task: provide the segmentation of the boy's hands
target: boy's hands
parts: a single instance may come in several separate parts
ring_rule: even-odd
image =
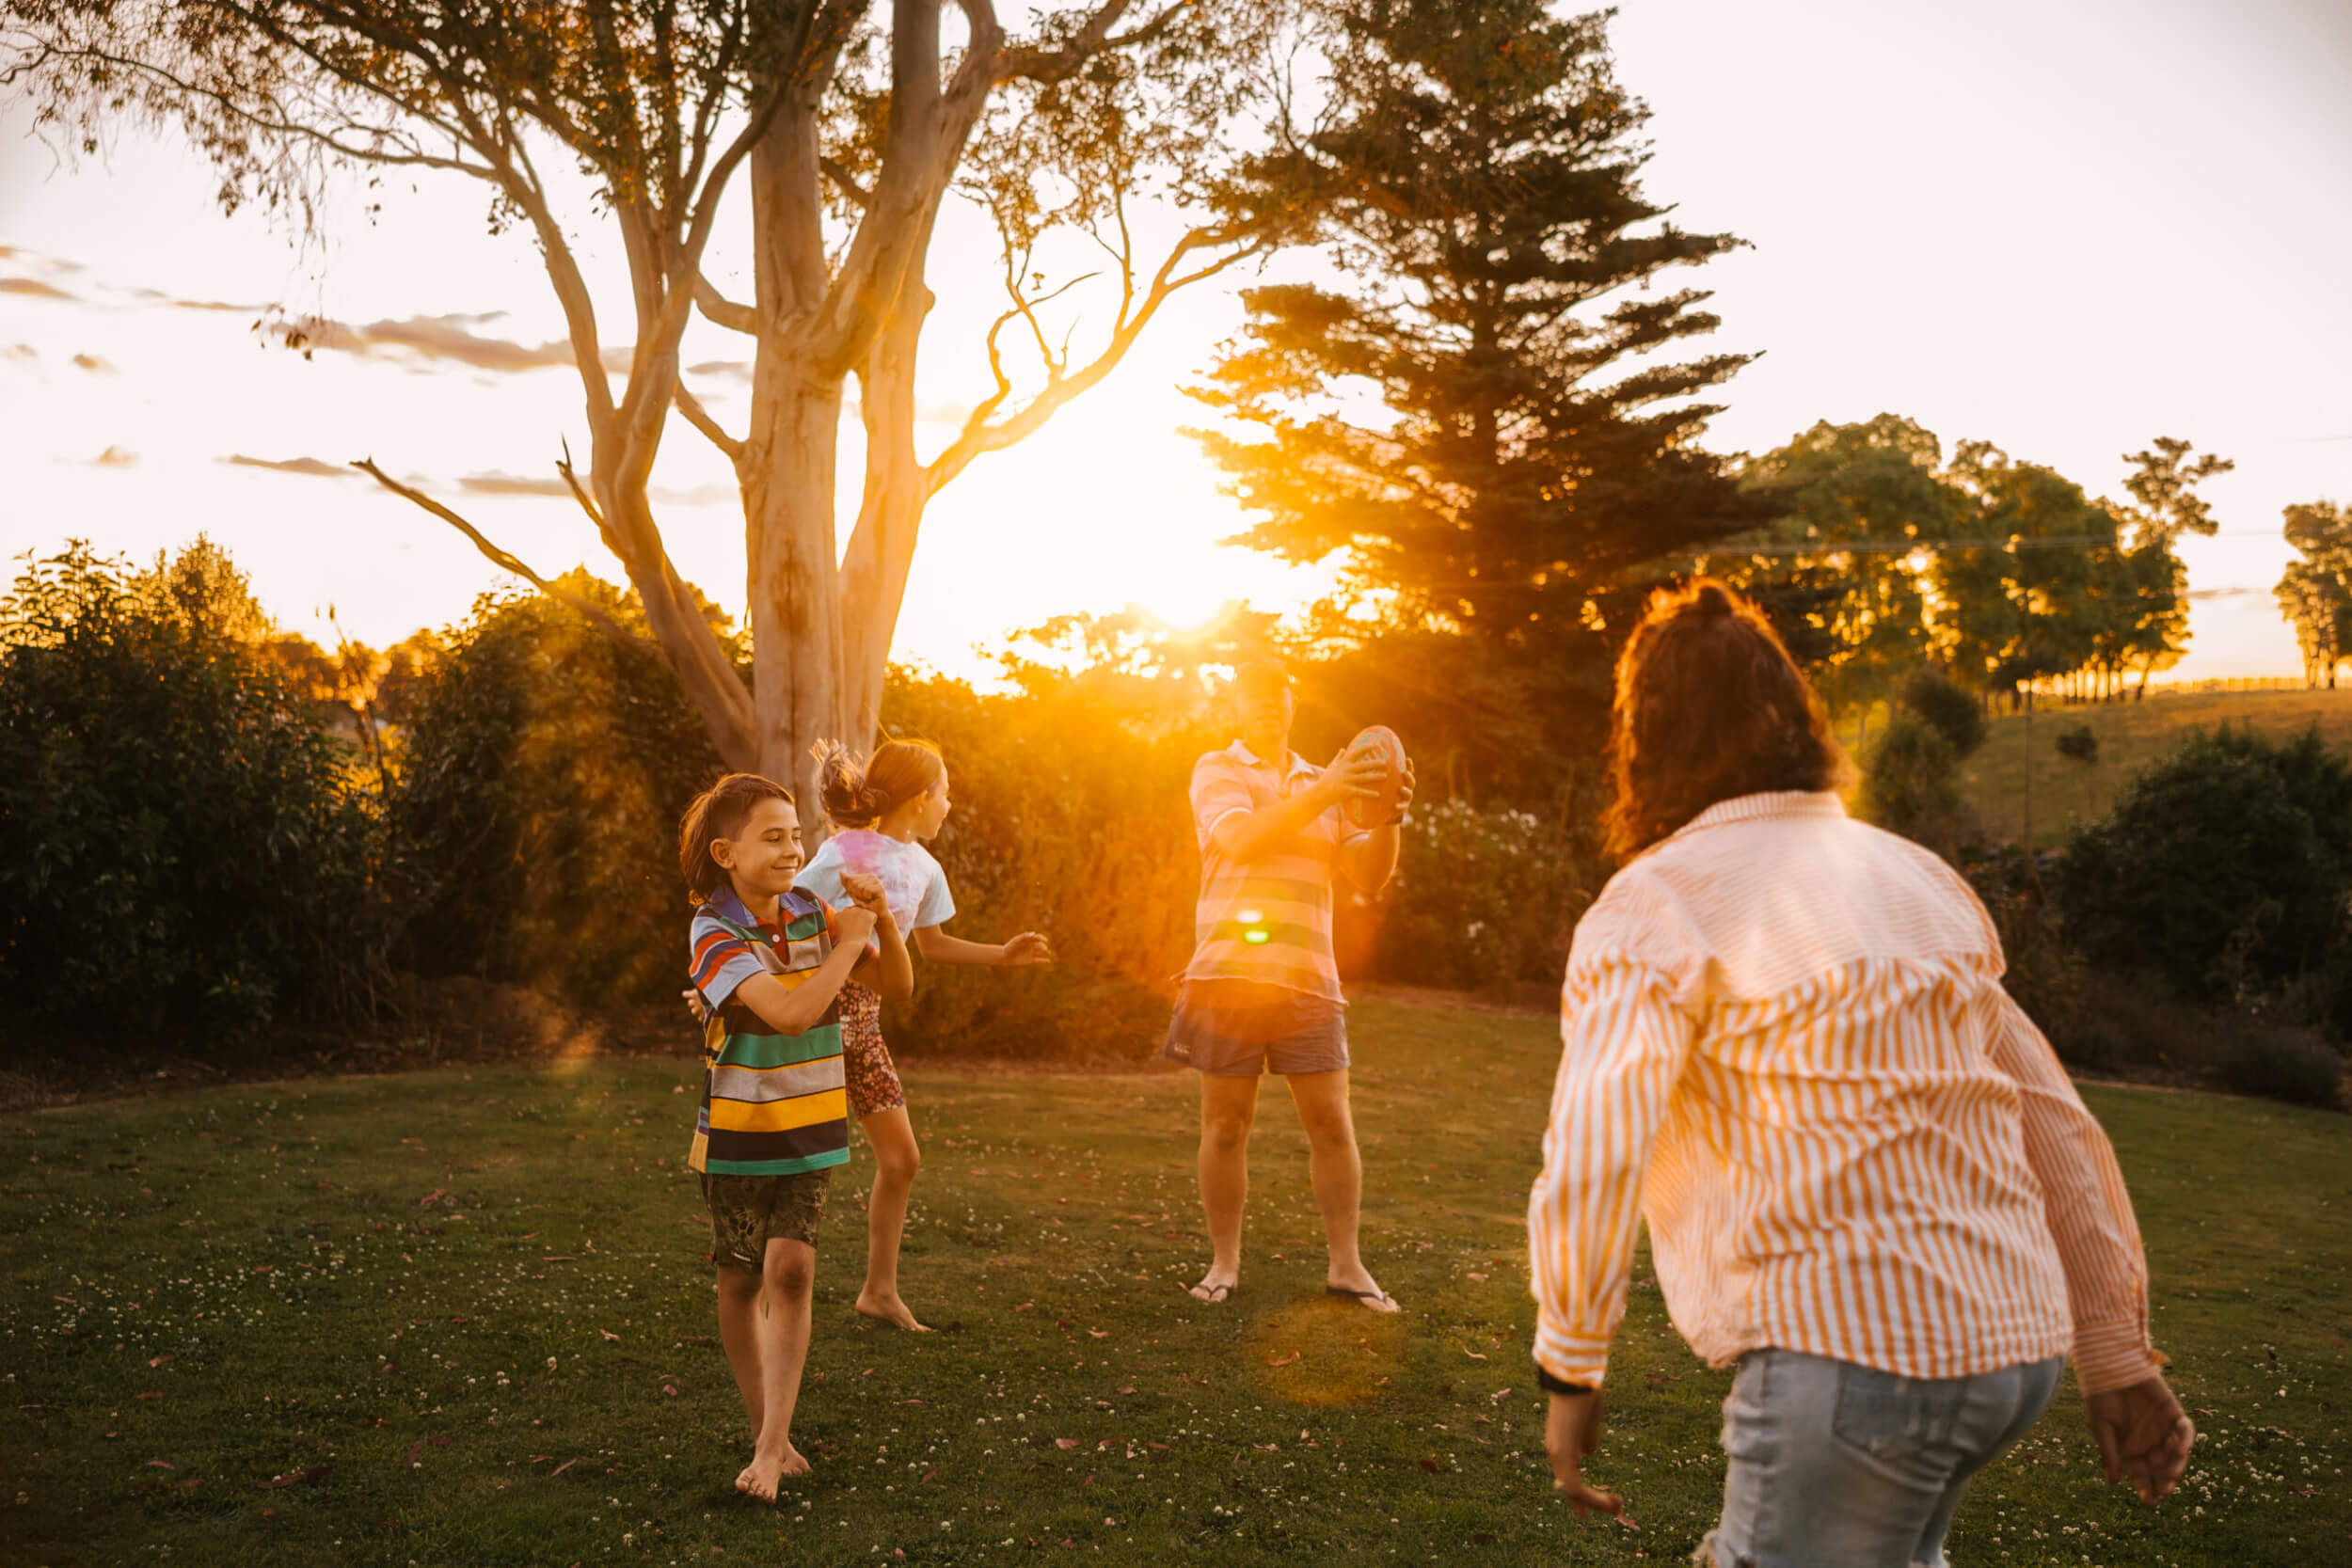
[[[876,909],[862,902],[857,902],[834,912],[836,944],[850,946],[863,946],[873,935],[882,920],[889,914],[884,905],[878,915]]]
[[[680,992],[681,998],[690,1013],[698,1023],[707,1022],[708,1016],[708,1009],[699,990],[691,987]]]
[[[2109,1485],[2129,1478],[2143,1503],[2153,1506],[2170,1494],[2185,1471],[2196,1435],[2194,1426],[2160,1374],[2124,1387],[2086,1397],[2087,1415]]]
[[[1597,1451],[1601,1433],[1604,1394],[1598,1389],[1586,1394],[1549,1394],[1544,1440],[1553,1469],[1556,1488],[1575,1508],[1580,1516],[1592,1510],[1622,1520],[1624,1504],[1620,1496],[1595,1489],[1581,1475],[1581,1461]]]
[[[1050,966],[1055,961],[1047,937],[1036,932],[1022,932],[1002,944],[1002,965],[1009,967],[1030,967]]]

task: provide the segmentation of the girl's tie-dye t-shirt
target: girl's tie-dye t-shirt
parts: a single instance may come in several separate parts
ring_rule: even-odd
[[[795,879],[795,886],[813,893],[836,909],[851,903],[841,881],[844,871],[880,878],[887,903],[901,932],[910,936],[916,929],[943,925],[957,912],[947,879],[938,861],[919,842],[898,840],[872,829],[840,831],[829,838]]]

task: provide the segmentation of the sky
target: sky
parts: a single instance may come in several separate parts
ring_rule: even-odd
[[[1724,325],[1709,347],[1762,354],[1725,388],[1709,447],[1763,451],[1816,422],[1903,413],[1954,443],[1977,437],[2119,496],[2129,452],[2173,435],[2237,461],[2207,488],[2222,535],[2188,541],[2192,646],[2175,679],[2299,673],[2293,638],[2269,595],[2286,560],[2280,508],[2321,498],[2352,500],[2352,5],[2341,0],[1976,0],[1964,6],[1824,0],[1625,0],[1612,32],[1621,81],[1653,109],[1645,186],[1685,227],[1737,233],[1749,247],[1663,284],[1711,287]],[[258,212],[221,214],[209,167],[167,137],[125,134],[103,156],[61,166],[0,100],[0,554],[49,553],[72,536],[142,561],[204,532],[230,548],[280,622],[331,645],[340,632],[379,646],[463,617],[478,594],[515,585],[452,530],[342,467],[364,456],[431,489],[541,572],[621,573],[555,479],[564,442],[585,454],[585,424],[556,309],[527,237],[491,234],[471,182],[443,179],[342,195],[323,239],[305,243]],[[894,653],[957,675],[985,673],[981,652],[1057,613],[1140,606],[1180,625],[1232,598],[1294,610],[1324,590],[1329,576],[1217,544],[1248,524],[1186,436],[1206,411],[1182,394],[1240,325],[1242,275],[1180,294],[1112,377],[1017,449],[979,459],[930,510]],[[988,385],[979,341],[1001,296],[992,233],[972,212],[944,221],[929,274],[937,295],[918,392],[927,456]],[[678,569],[731,611],[743,607],[742,523],[726,464],[690,426],[672,421],[654,492]],[[742,427],[748,341],[698,321],[686,343],[691,380],[724,422]],[[342,324],[308,359],[274,341],[271,310]],[[718,233],[710,272],[746,297],[741,200]],[[1069,295],[1081,349],[1110,313],[1100,283]],[[856,504],[855,420],[844,427],[845,521]],[[611,249],[582,226],[593,277],[618,277]]]

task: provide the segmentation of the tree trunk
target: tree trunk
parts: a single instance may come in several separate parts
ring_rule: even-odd
[[[932,297],[919,277],[909,278],[899,303],[877,338],[861,378],[861,411],[866,441],[866,479],[859,517],[839,574],[843,607],[842,699],[843,738],[860,749],[874,744],[888,658],[928,499],[929,480],[914,451],[914,381],[918,340]]]

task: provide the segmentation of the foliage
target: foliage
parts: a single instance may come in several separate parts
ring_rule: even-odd
[[[1474,990],[1516,983],[1558,981],[1576,923],[1608,879],[1609,867],[1593,840],[1590,810],[1566,822],[1546,822],[1528,812],[1501,807],[1479,811],[1459,800],[1414,807],[1404,833],[1398,872],[1380,902],[1376,945],[1378,975],[1398,982]]]
[[[2352,762],[2325,749],[2315,730],[2284,744],[2227,728],[2209,736],[2194,736],[2127,786],[2108,817],[2075,832],[2051,880],[2068,938],[2090,961],[2122,974],[2145,974],[2192,1002],[2258,1005],[2323,961],[2329,949],[2345,940],[2345,894],[2352,864]]]
[[[1672,269],[1701,264],[1739,245],[1733,236],[1683,231],[1640,186],[1647,110],[1614,79],[1603,13],[1563,19],[1534,0],[1358,1],[1335,6],[1329,88],[1312,125],[1290,125],[1239,177],[1260,203],[1306,212],[1343,285],[1287,284],[1246,291],[1247,327],[1193,393],[1227,422],[1196,435],[1255,521],[1237,542],[1294,562],[1337,561],[1343,590],[1312,628],[1337,651],[1399,638],[1405,660],[1441,657],[1440,684],[1529,717],[1549,770],[1482,757],[1489,773],[1535,772],[1542,782],[1510,787],[1524,801],[1554,792],[1565,759],[1589,754],[1597,736],[1613,647],[1640,604],[1625,579],[1654,580],[1659,559],[1755,523],[1762,512],[1696,442],[1717,407],[1702,399],[1747,361],[1743,355],[1673,357],[1719,325],[1697,289],[1655,289]],[[1443,749],[1468,756],[1484,748],[1458,724]]]
[[[2084,766],[2095,765],[2098,760],[2098,736],[2087,723],[2079,723],[2059,732],[2056,738],[2056,749],[2062,757]]]
[[[371,877],[377,841],[367,800],[351,783],[350,758],[254,638],[268,631],[242,578],[215,548],[201,543],[151,573],[134,575],[80,545],[24,569],[0,605],[0,990],[14,1006],[108,1032],[146,1030],[182,1035],[197,1045],[244,1040],[277,1021],[320,1020],[358,1010],[377,974],[383,944],[382,912]]]
[[[663,666],[606,638],[581,612],[549,597],[504,595],[480,599],[469,621],[442,634],[437,657],[404,697],[404,760],[388,801],[388,822],[401,851],[398,891],[406,917],[401,959],[418,972],[526,984],[574,1004],[668,1000],[683,985],[687,906],[674,846],[685,805],[722,770],[706,734]],[[638,619],[632,599],[578,572],[562,584],[568,593],[626,625]]]
[[[1949,745],[1956,760],[1965,760],[1980,748],[1987,735],[1987,724],[1980,704],[1975,696],[1956,685],[1942,671],[1929,666],[1913,671],[1903,678],[1897,696],[1900,705],[1934,729]]]
[[[2289,563],[2274,593],[2282,613],[2295,626],[2308,685],[2336,687],[2338,667],[2352,655],[2352,509],[2327,500],[2285,508],[2285,540],[2302,558]]]
[[[1899,707],[1872,745],[1863,763],[1858,804],[1862,815],[1869,821],[1937,850],[1950,860],[1956,855],[1965,806],[1957,784],[1958,752],[1941,730],[1915,712]]]

